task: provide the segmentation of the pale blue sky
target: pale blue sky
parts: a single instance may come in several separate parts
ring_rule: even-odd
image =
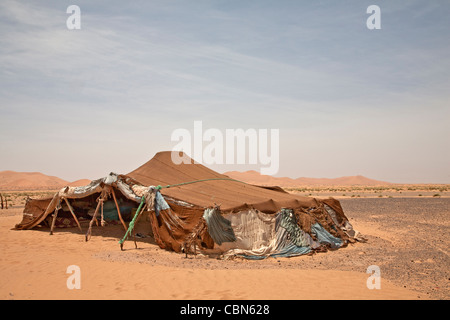
[[[122,1],[0,1],[0,170],[38,171],[70,180],[102,177],[111,171],[127,173],[146,161],[159,151],[170,150],[176,144],[169,139],[176,128],[193,129],[194,120],[202,120],[204,128],[255,128],[280,129],[280,169],[277,176],[330,178],[360,174],[374,179],[402,183],[450,183],[450,39],[450,4],[447,0],[437,1],[255,1],[133,1],[129,4]],[[373,3],[381,7],[381,30],[368,30],[366,8]],[[68,30],[66,7],[76,3],[81,9],[81,30]],[[222,172],[234,169],[257,169],[257,167],[224,166],[214,165],[213,169]]]

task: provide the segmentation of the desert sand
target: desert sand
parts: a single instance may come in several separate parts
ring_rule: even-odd
[[[51,236],[47,228],[19,231],[11,229],[22,219],[22,207],[18,206],[5,210],[0,210],[0,244],[1,248],[0,265],[0,299],[156,299],[171,300],[175,299],[234,300],[359,299],[449,299],[449,278],[448,233],[450,225],[448,218],[450,198],[422,198],[342,199],[341,203],[352,224],[368,238],[368,243],[356,243],[335,251],[291,258],[269,259],[261,261],[250,261],[242,259],[220,260],[200,255],[187,257],[160,249],[147,234],[145,221],[139,225],[139,231],[146,237],[137,239],[138,250],[130,239],[124,243],[125,251],[121,251],[118,242],[125,233],[120,224],[94,228],[91,240],[85,243],[84,233],[75,228],[59,229]],[[370,275],[365,272],[370,265],[379,265],[381,273],[381,289],[368,289],[367,280]],[[67,281],[71,274],[67,273],[67,268],[73,264],[80,268],[81,289],[68,289]]]

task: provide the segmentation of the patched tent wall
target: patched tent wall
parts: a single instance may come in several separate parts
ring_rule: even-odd
[[[113,215],[115,206],[121,208],[117,201],[121,201],[131,203],[131,211],[142,205],[148,214],[148,220],[155,242],[162,248],[179,252],[196,252],[197,248],[204,253],[218,253],[226,257],[239,256],[251,259],[258,259],[281,256],[293,256],[343,247],[352,242],[366,240],[353,227],[348,220],[338,200],[332,198],[322,199],[300,196],[283,192],[275,187],[267,188],[246,184],[213,171],[193,161],[178,165],[171,162],[171,152],[161,152],[145,164],[126,175],[111,174],[84,187],[67,187],[62,189],[51,198],[47,199],[28,201],[25,207],[23,221],[16,225],[16,229],[29,229],[41,224],[51,213],[56,217],[59,209],[65,212],[64,203],[71,203],[77,208],[82,208],[81,202],[86,201],[87,215],[95,205],[97,214],[101,203],[103,210],[102,221],[106,212]],[[139,214],[130,223],[124,238],[120,241],[121,247]],[[114,206],[111,200],[111,195],[114,200]]]

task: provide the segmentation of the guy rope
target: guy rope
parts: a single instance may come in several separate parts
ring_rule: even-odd
[[[123,244],[128,237],[134,229],[136,222],[143,211],[143,207],[146,202],[146,195],[142,196],[140,204],[123,238],[119,242],[121,250],[123,251]],[[186,185],[199,182],[202,182],[218,180],[226,180],[244,183],[246,183],[241,181],[229,178],[211,178],[209,179],[204,179],[198,180],[163,186],[159,185],[155,187],[151,187],[153,191],[160,192],[158,191],[164,188],[169,188],[173,187]],[[135,247],[137,248],[136,240],[134,236]],[[151,206],[153,206],[154,201],[151,201]],[[153,209],[152,207],[148,209]]]
[[[146,201],[146,200],[145,196],[142,196],[140,204],[132,220],[129,225],[128,229],[125,234],[125,235],[119,242],[121,250],[123,250],[123,244],[126,239],[133,230],[135,226],[136,221],[139,216]],[[136,245],[136,240],[135,242],[135,247]]]

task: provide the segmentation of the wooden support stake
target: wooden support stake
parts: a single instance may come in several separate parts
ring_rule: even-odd
[[[102,200],[101,203],[101,218],[100,223],[101,221],[101,226],[104,227],[105,225],[104,217],[104,213],[103,208],[104,210],[104,204]]]
[[[117,209],[119,218],[126,232],[128,228],[127,227],[122,217],[121,213],[116,197],[115,193],[113,188],[111,188],[111,192]]]
[[[69,208],[70,211],[78,226],[80,230],[81,232],[82,230],[81,226],[74,212],[72,207],[67,199],[68,198],[64,198],[64,199],[66,203]]]
[[[94,220],[96,221],[96,217],[98,213],[100,206],[103,201],[103,199],[100,199],[97,206],[93,216],[89,224],[89,227],[85,237],[85,241],[88,241],[90,239],[91,235],[91,231]]]
[[[55,210],[51,226],[50,235],[53,235],[53,232],[56,220],[60,205],[60,199],[58,199],[58,200]]]

